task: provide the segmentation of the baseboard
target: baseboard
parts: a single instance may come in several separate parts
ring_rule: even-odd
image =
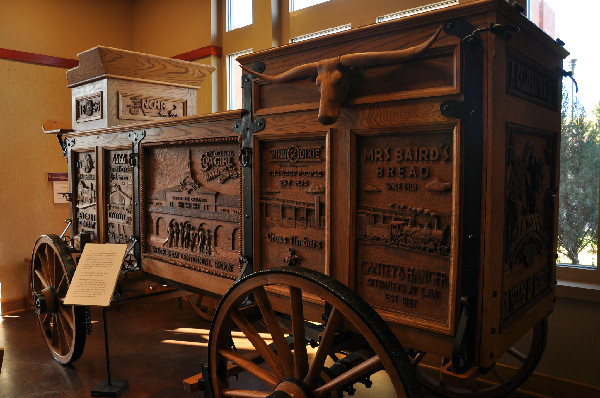
[[[20,297],[9,299],[0,299],[0,315],[3,315],[28,309],[27,304],[27,297],[23,296],[24,297]]]

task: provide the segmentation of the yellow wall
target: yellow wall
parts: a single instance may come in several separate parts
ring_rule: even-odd
[[[28,271],[24,263],[24,257],[30,257],[35,240],[39,235],[51,233],[60,234],[64,228],[64,219],[68,218],[68,208],[66,204],[54,204],[52,186],[47,180],[47,172],[67,172],[67,167],[55,135],[47,136],[42,133],[41,127],[44,120],[52,118],[70,119],[70,90],[66,88],[64,69],[0,60],[0,179],[2,186],[0,190],[0,277],[2,300],[25,296]]]
[[[133,50],[132,2],[127,0],[80,1],[76,0],[22,0],[18,1],[0,1],[0,47],[9,49],[67,58],[75,58],[76,54],[97,45],[101,45]]]

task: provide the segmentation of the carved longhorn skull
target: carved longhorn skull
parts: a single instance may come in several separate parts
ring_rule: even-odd
[[[348,54],[311,63],[300,65],[278,75],[266,75],[255,72],[241,65],[244,70],[265,81],[275,83],[286,82],[316,76],[316,83],[321,94],[318,119],[321,124],[328,125],[335,123],[339,115],[341,104],[347,99],[349,91],[349,68],[361,66],[390,65],[405,62],[419,56],[427,50],[437,38],[442,29],[441,26],[428,40],[417,46],[394,51],[372,52]]]

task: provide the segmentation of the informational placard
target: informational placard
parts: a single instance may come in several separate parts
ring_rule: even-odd
[[[53,183],[53,193],[54,203],[68,203],[67,196],[69,192],[68,173],[62,173],[56,172],[54,173],[48,173],[48,181]]]
[[[68,203],[67,196],[69,192],[69,182],[67,181],[53,181],[53,191],[54,203]]]
[[[99,244],[87,243],[84,249],[67,293],[64,303],[67,305],[82,305],[109,306],[116,284],[116,283],[127,248],[127,244]]]

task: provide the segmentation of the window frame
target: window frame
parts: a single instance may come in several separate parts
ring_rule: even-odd
[[[600,290],[600,250],[598,250],[596,256],[596,266],[575,265],[556,262],[556,274],[557,284],[567,286],[571,285],[573,281],[576,285],[584,285],[586,289]],[[530,0],[527,0],[526,7],[528,20],[531,16],[532,5]],[[599,210],[597,222],[600,226],[600,212]],[[600,242],[600,230],[599,228],[597,238]],[[532,23],[537,25],[533,20]],[[600,180],[600,175],[598,177]]]
[[[318,3],[307,6],[299,7],[301,8],[296,8],[295,4],[297,0],[289,0],[289,11],[291,12],[300,10],[317,5],[331,1],[329,0],[322,0]]]
[[[324,36],[352,29],[351,22],[346,24],[337,26],[305,34],[290,38],[290,43],[296,43],[312,39],[318,37]]]
[[[241,85],[241,80],[237,82],[237,83],[233,81],[233,69],[237,63],[236,59],[240,56],[252,53],[254,49],[250,48],[250,49],[243,50],[233,53],[227,55],[226,62],[226,70],[227,92],[227,96],[226,100],[227,106],[227,110],[231,110],[238,109],[235,103],[235,84]]]
[[[226,0],[226,32],[232,31],[241,28],[252,25],[253,21],[252,15],[252,11],[250,14],[250,23],[240,26],[233,26],[233,12],[234,8],[232,4],[233,0]],[[253,5],[252,1],[254,0],[249,0],[252,4],[251,9],[252,10]]]

